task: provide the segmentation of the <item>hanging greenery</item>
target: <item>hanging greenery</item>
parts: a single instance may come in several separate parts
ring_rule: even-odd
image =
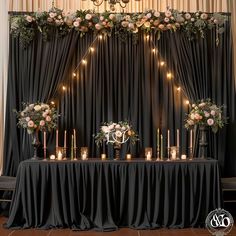
[[[21,45],[25,48],[34,40],[37,30],[42,33],[44,40],[48,40],[55,31],[53,29],[57,29],[59,35],[63,36],[69,33],[73,29],[77,31],[82,36],[89,31],[94,31],[95,34],[102,33],[110,36],[114,32],[122,39],[125,35],[130,34],[136,35],[139,31],[144,31],[147,33],[154,31],[159,38],[161,33],[168,30],[174,32],[178,30],[185,32],[190,40],[191,40],[197,36],[204,38],[205,32],[208,29],[216,28],[217,34],[221,34],[224,30],[224,24],[228,17],[219,13],[213,13],[195,12],[197,13],[181,12],[173,9],[169,9],[165,12],[160,12],[153,10],[149,10],[143,13],[116,13],[107,11],[103,13],[95,13],[94,11],[88,10],[84,11],[80,10],[74,13],[66,13],[61,10],[53,7],[49,12],[37,12],[32,14],[12,16],[11,19],[11,32],[14,36],[19,38]],[[219,42],[218,35],[217,37],[217,45]]]

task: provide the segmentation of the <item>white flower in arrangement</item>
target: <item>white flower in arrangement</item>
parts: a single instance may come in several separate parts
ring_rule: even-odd
[[[28,22],[32,22],[33,21],[33,17],[28,15],[27,14],[26,19]]]
[[[34,105],[34,110],[36,111],[40,111],[41,110],[41,106],[40,105],[36,105],[35,107]]]
[[[23,111],[19,111],[19,112],[15,110],[16,116],[17,114],[18,121],[17,125],[23,128],[27,128],[28,133],[32,133],[35,131],[33,130],[49,131],[56,128],[57,126],[57,120],[59,115],[58,115],[56,110],[54,106],[51,106],[51,107],[47,104],[43,103],[39,103],[31,104],[24,103],[23,105],[24,107]]]
[[[164,20],[167,24],[170,20],[168,17],[165,17]]]
[[[202,13],[200,17],[202,18],[200,19],[206,20],[208,18],[208,14],[204,13]]]
[[[165,13],[166,18],[167,17],[170,17],[172,14],[173,13],[169,10],[168,9]]]
[[[186,13],[184,16],[186,17],[184,18],[188,20],[191,19],[191,14],[189,13]]]
[[[155,10],[154,15],[155,17],[159,17],[160,16],[160,12],[156,11]]]
[[[191,128],[196,125],[205,126],[210,126],[213,132],[217,132],[219,128],[222,128],[226,123],[226,119],[223,115],[223,108],[222,106],[218,106],[211,101],[210,99],[205,99],[207,100],[202,100],[192,105],[192,110],[187,114],[185,126],[187,129]]]
[[[80,25],[81,24],[77,21],[76,21],[72,24],[76,27],[79,27]]]
[[[85,19],[87,20],[91,20],[92,19],[92,15],[90,14],[86,14]]]
[[[131,143],[134,144],[138,139],[138,135],[130,125],[128,122],[121,121],[117,123],[112,122],[106,123],[104,123],[100,128],[100,132],[98,132],[95,136],[94,134],[96,144],[99,145],[103,143],[104,142],[112,144],[121,144],[127,142],[130,138]]]
[[[146,16],[149,20],[152,16],[152,14],[151,13],[147,13]]]

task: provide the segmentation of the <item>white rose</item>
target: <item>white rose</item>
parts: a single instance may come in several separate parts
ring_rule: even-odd
[[[40,105],[36,105],[35,107],[34,105],[34,110],[36,111],[40,111],[41,110],[41,106]]]
[[[115,127],[116,129],[120,129],[121,127],[118,123]]]
[[[147,14],[146,15],[146,16],[148,19],[152,17],[152,15],[153,14],[149,13]]]
[[[160,16],[160,12],[156,11],[155,10],[154,15],[155,17],[159,17]]]
[[[77,21],[76,21],[73,23],[74,27],[77,27],[81,24]]]
[[[106,126],[102,126],[101,128],[104,133],[108,133],[110,131],[108,127]]]
[[[115,132],[116,137],[117,136],[118,137],[122,137],[122,132],[118,130]]]
[[[92,15],[90,14],[86,14],[85,19],[87,20],[91,20],[92,19]]]

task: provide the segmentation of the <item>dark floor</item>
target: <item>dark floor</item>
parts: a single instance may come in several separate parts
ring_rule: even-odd
[[[138,230],[128,229],[124,228],[117,231],[109,232],[80,231],[73,231],[69,229],[57,230],[37,230],[33,229],[21,230],[12,230],[4,229],[2,225],[7,221],[7,217],[0,216],[0,236],[103,236],[101,235],[110,236],[194,236],[198,235],[201,236],[212,235],[205,229],[195,229],[191,228],[187,229],[173,229],[145,230]],[[236,225],[228,235],[231,236],[236,236]]]

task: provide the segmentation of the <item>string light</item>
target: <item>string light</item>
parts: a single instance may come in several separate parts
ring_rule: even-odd
[[[62,88],[64,92],[66,90],[66,86],[64,86]]]
[[[165,64],[164,60],[163,62],[162,60],[160,63],[160,66],[164,66]]]
[[[181,87],[178,87],[177,90],[179,93],[181,91]]]
[[[151,35],[146,35],[146,39],[149,40],[150,36]]]
[[[51,104],[54,105],[56,103],[53,101],[51,101]]]
[[[171,79],[172,75],[169,71],[167,74],[167,78],[170,79]]]
[[[87,62],[84,58],[82,61],[83,64],[87,64]]]
[[[101,40],[103,38],[102,35],[99,35],[99,39]]]
[[[153,47],[152,52],[155,53],[156,51],[155,47],[154,49]]]
[[[94,48],[92,47],[90,47],[90,51],[93,52],[94,52]]]
[[[190,103],[189,100],[186,100],[185,103],[187,105],[191,104]]]
[[[76,73],[74,71],[73,76],[74,77],[76,77]]]

